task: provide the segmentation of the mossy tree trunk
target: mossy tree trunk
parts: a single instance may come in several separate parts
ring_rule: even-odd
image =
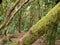
[[[56,30],[54,29],[54,30],[53,29],[54,27],[55,28],[56,25],[54,24],[58,23],[58,22],[60,19],[60,1],[55,7],[46,14],[46,16],[45,16],[34,25],[33,25],[30,29],[19,41],[20,41],[20,45],[30,45],[37,39],[41,36],[44,35],[45,32],[49,30],[52,30],[53,30],[53,31]],[[52,32],[52,33],[53,33],[54,32]]]

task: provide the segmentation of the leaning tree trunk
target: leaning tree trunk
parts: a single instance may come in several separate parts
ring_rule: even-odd
[[[60,19],[60,2],[50,11],[49,11],[47,15],[40,20],[34,25],[33,25],[27,33],[19,40],[20,44],[21,45],[30,45],[37,39],[41,36],[47,31],[49,30],[53,30],[54,32],[53,27],[54,29],[56,25]],[[52,31],[52,33],[53,33],[53,32]]]

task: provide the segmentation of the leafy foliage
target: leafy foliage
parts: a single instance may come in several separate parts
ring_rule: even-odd
[[[17,15],[16,13],[15,15],[7,27],[7,33],[6,31],[7,35],[10,34],[14,34],[15,32],[16,31],[21,32],[19,33],[24,32],[29,30],[29,28],[30,28],[40,19],[44,17],[48,12],[49,11],[55,6],[56,2],[55,1],[57,0],[30,0],[27,4],[20,9],[18,13],[17,11]],[[7,15],[10,8],[11,7],[15,4],[16,0],[7,0],[9,1],[5,0],[2,0],[2,4],[0,4],[0,25],[3,24],[4,20],[5,22],[5,18],[7,20],[10,16]],[[16,6],[16,10],[14,10],[13,12],[14,14],[14,11],[16,11],[18,8],[22,3],[23,2],[26,0],[21,0],[19,4]],[[57,31],[57,35],[60,34],[60,22],[58,25]],[[0,30],[0,34],[4,34],[5,30],[5,28],[4,28]],[[47,30],[47,32],[48,32],[48,31]],[[8,40],[8,42],[9,42],[9,41]]]

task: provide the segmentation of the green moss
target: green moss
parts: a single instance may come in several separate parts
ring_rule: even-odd
[[[51,22],[55,22],[58,21],[58,18],[56,18],[60,16],[60,15],[57,14],[60,14],[60,2],[59,4],[55,6],[52,10],[48,12],[46,16],[45,16],[34,25],[33,28],[34,32],[38,30],[43,26],[47,24],[50,24]],[[48,22],[49,23],[47,23],[47,22]]]
[[[25,38],[24,45],[30,45],[31,43],[32,40],[33,42],[32,37],[27,37],[29,38]]]
[[[24,38],[24,42],[23,40],[24,44],[25,45],[30,45],[31,44],[37,39],[44,34],[44,30],[43,32],[39,31],[40,32],[30,32],[30,35],[28,37]]]
[[[15,41],[16,42],[13,42],[9,45],[19,45],[19,42]]]
[[[44,34],[45,32],[46,31],[50,29],[50,27],[55,26],[53,25],[59,21],[58,18],[60,18],[60,14],[59,16],[60,12],[60,3],[56,5],[52,10],[48,12],[46,16],[45,16],[34,25],[33,26],[31,29],[31,31],[29,36],[24,38],[23,43],[24,41],[24,45],[31,45],[31,43],[32,43],[38,38]]]

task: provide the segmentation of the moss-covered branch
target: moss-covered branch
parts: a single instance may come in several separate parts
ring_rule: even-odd
[[[19,40],[20,44],[21,45],[30,45],[37,39],[44,34],[47,30],[51,30],[52,26],[54,28],[53,26],[57,26],[56,25],[60,19],[60,1],[54,8],[47,13],[45,17],[44,17],[40,20],[34,25],[33,25],[27,33]]]

